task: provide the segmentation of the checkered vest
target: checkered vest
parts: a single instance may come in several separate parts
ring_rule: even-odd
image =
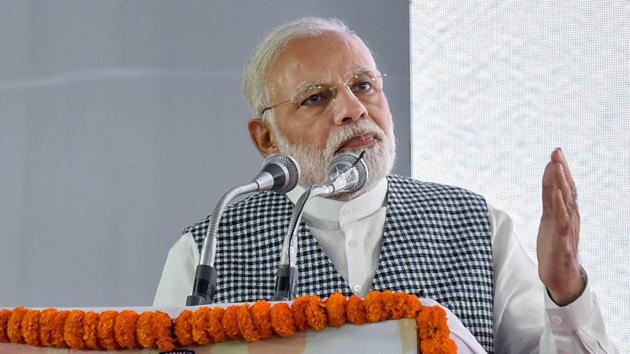
[[[387,212],[378,267],[373,280],[372,289],[402,291],[434,299],[455,313],[489,353],[493,352],[493,276],[491,242],[491,227],[487,205],[483,198],[460,188],[423,182],[400,176],[388,176]],[[232,205],[226,211],[220,225],[215,265],[219,276],[215,302],[244,302],[272,298],[282,241],[287,231],[293,205],[284,194],[262,192]],[[326,297],[338,291],[348,295],[352,294],[349,286],[320,247],[304,222],[299,225],[298,284],[295,296],[311,294]],[[200,249],[209,221],[209,216],[183,232],[190,232]]]

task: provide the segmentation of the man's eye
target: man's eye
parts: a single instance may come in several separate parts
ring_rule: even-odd
[[[309,96],[300,103],[300,106],[305,106],[316,105],[324,103],[328,100],[328,96],[322,93],[317,93]]]
[[[359,82],[352,85],[352,91],[358,93],[364,93],[369,92],[372,90],[373,86],[371,82],[367,81],[362,81],[364,82]]]

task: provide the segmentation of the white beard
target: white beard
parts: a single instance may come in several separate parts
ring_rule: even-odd
[[[371,120],[363,119],[355,123],[341,127],[337,134],[329,137],[324,149],[319,149],[307,144],[291,144],[275,123],[275,118],[267,120],[276,139],[280,152],[290,155],[297,161],[300,167],[300,173],[299,184],[307,189],[314,184],[326,183],[328,167],[336,152],[344,142],[353,137],[368,133],[374,133],[378,139],[377,143],[366,149],[360,149],[356,150],[345,148],[340,152],[350,152],[358,155],[361,151],[365,150],[364,160],[368,169],[368,179],[365,187],[356,193],[348,194],[341,194],[333,197],[333,199],[344,200],[351,200],[369,190],[379,181],[391,172],[395,159],[395,139],[392,132],[386,133]]]

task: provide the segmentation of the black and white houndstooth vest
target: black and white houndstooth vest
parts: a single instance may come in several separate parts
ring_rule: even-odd
[[[371,289],[403,291],[434,299],[455,313],[489,353],[493,352],[493,276],[490,220],[486,202],[482,197],[460,188],[423,182],[400,176],[388,176],[387,210],[379,262]],[[220,225],[218,246],[215,264],[218,274],[217,292],[215,298],[216,302],[245,302],[272,297],[282,241],[287,231],[293,205],[284,194],[263,192],[236,203],[227,209]],[[337,291],[351,296],[351,289],[322,250],[307,226],[303,222],[299,228],[299,248],[298,259],[299,279],[295,296],[311,294],[327,297]],[[191,233],[200,250],[201,248],[209,217],[183,231]]]

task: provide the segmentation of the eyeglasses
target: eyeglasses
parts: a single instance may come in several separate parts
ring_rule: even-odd
[[[296,93],[290,98],[284,101],[262,108],[259,112],[260,117],[267,111],[282,105],[291,104],[298,110],[303,112],[308,115],[317,115],[324,112],[334,101],[337,96],[339,87],[347,87],[353,95],[363,103],[377,102],[383,89],[383,79],[386,75],[374,70],[363,70],[354,73],[349,76],[341,83],[337,85],[332,85],[324,83],[320,81],[314,82],[308,82],[299,86]]]

